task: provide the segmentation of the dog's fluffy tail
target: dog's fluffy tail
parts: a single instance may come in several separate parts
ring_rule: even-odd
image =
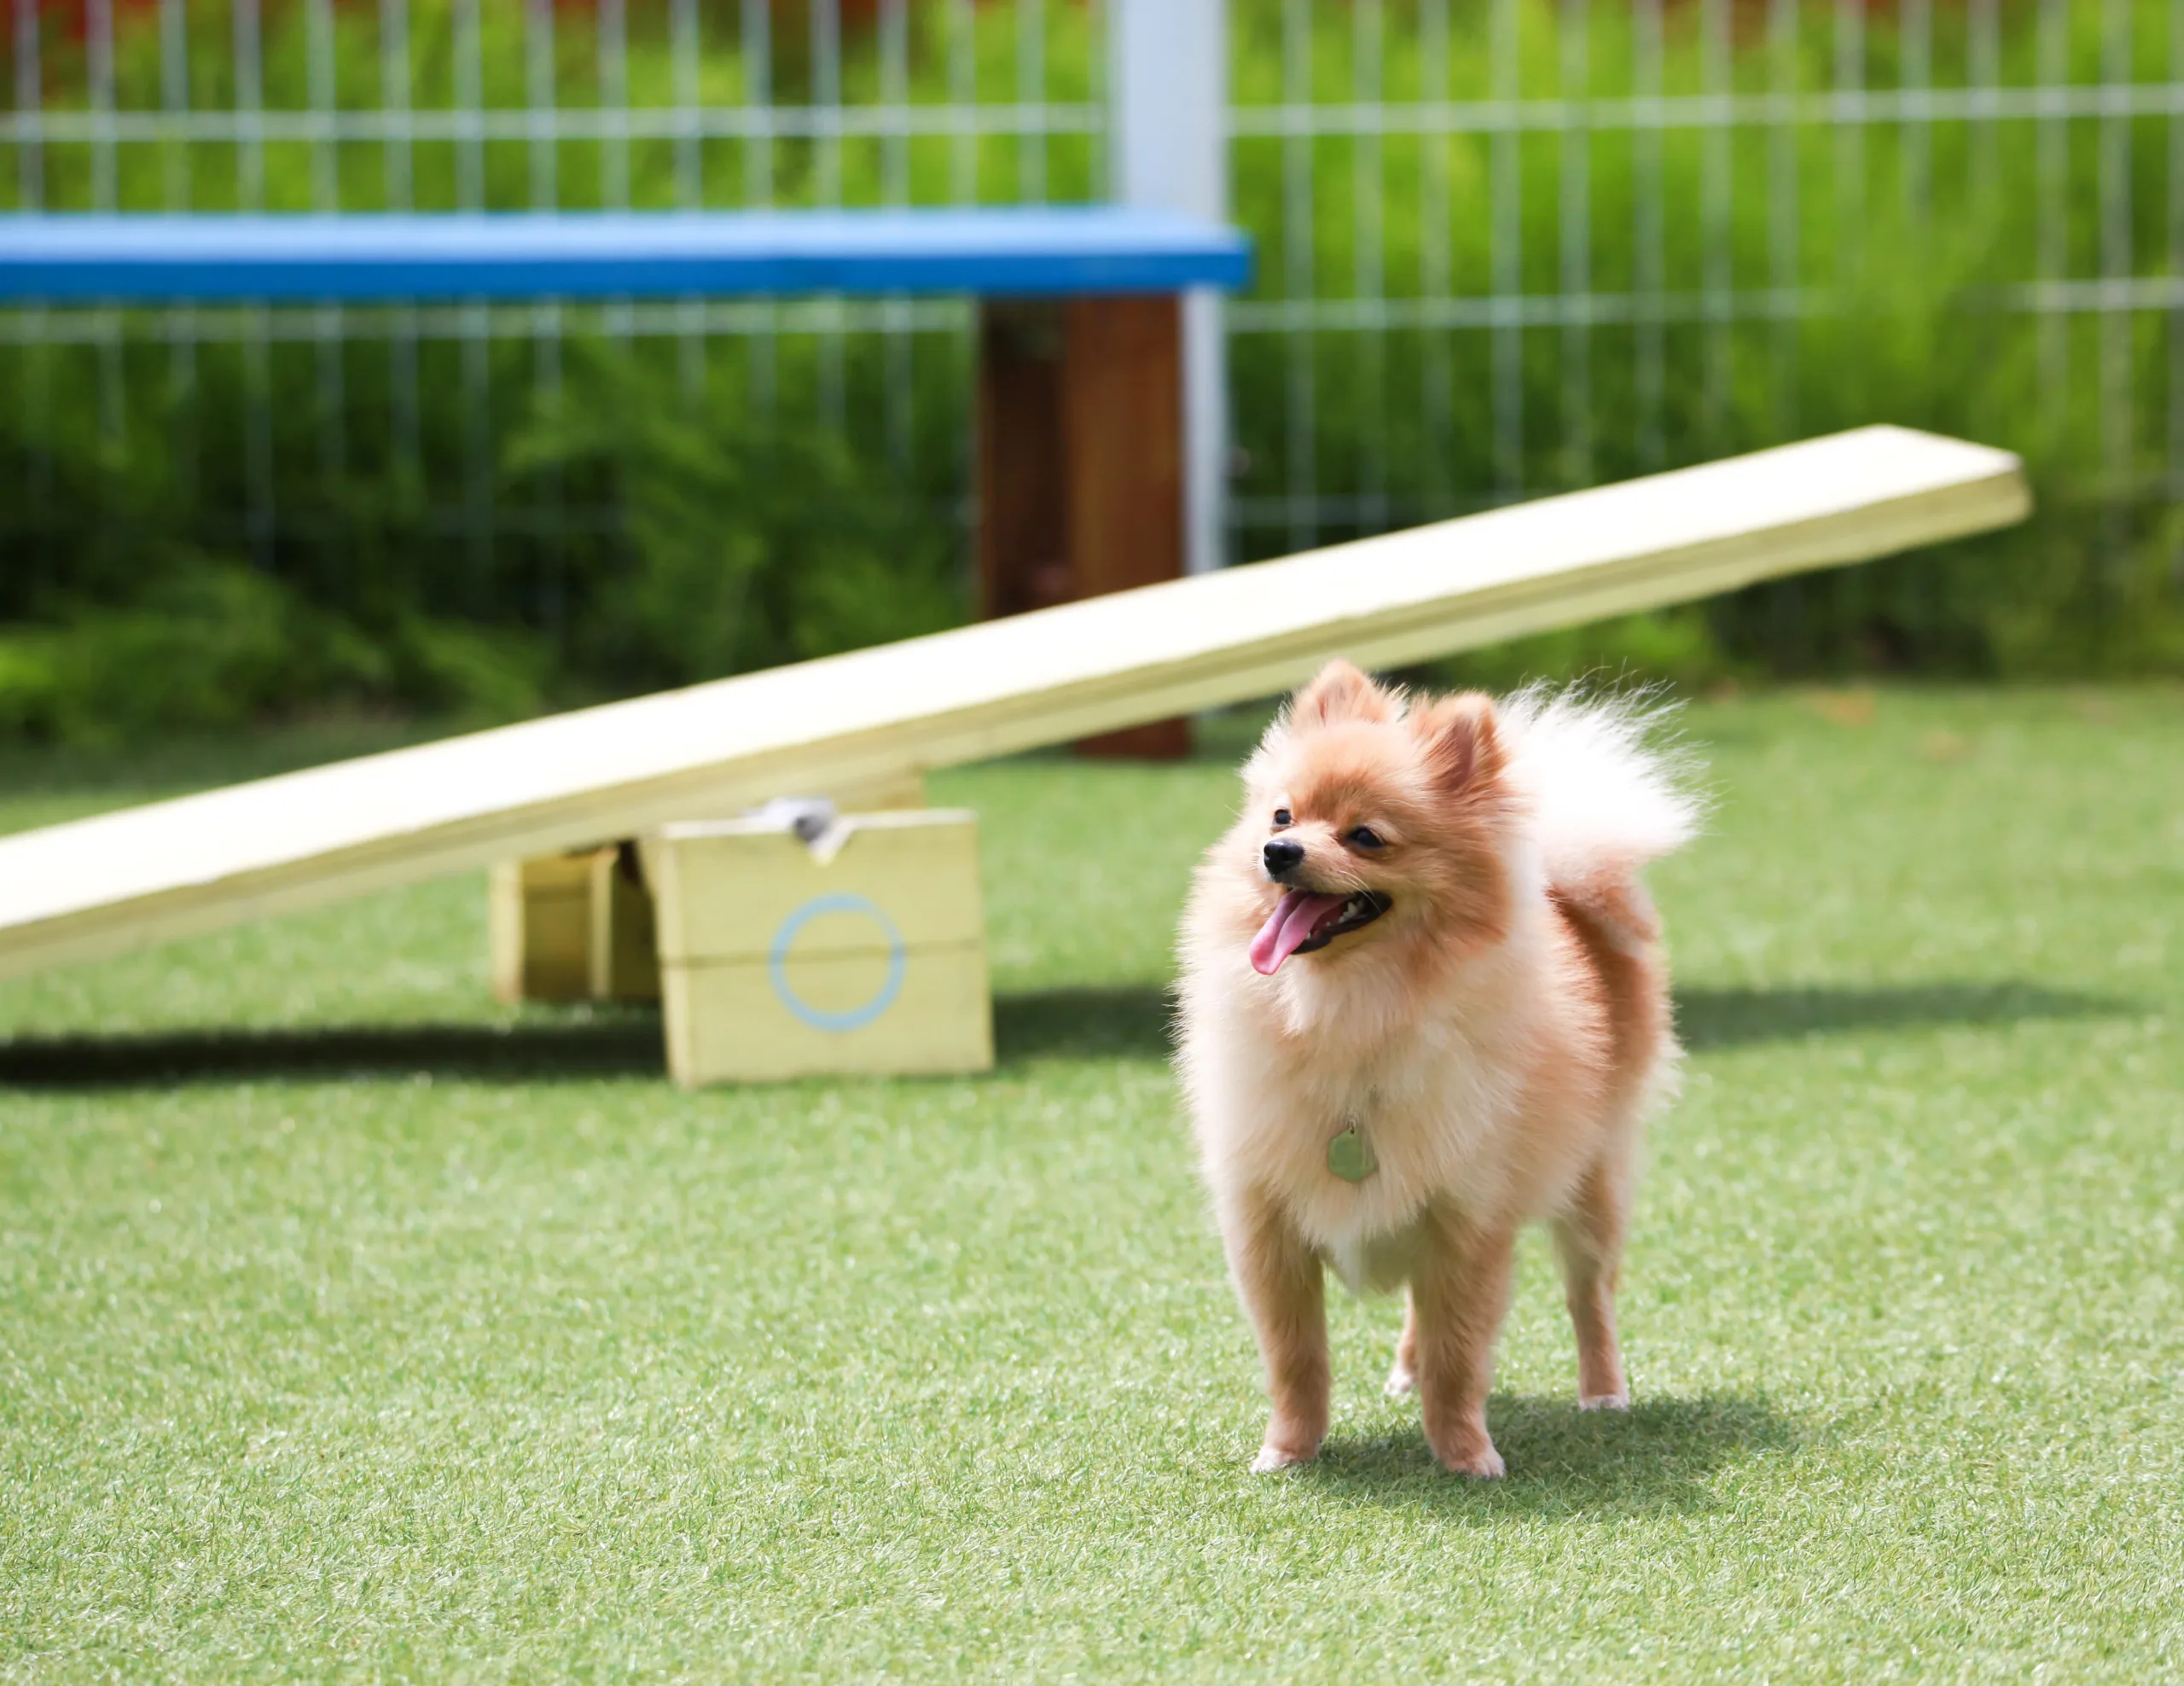
[[[1695,834],[1705,811],[1688,759],[1664,743],[1666,708],[1647,696],[1604,697],[1536,685],[1505,701],[1498,710],[1512,783],[1525,799],[1550,892],[1565,901],[1605,910],[1623,905],[1640,868],[1682,846]]]

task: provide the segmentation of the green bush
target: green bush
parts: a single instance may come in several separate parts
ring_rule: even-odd
[[[539,404],[533,422],[514,439],[507,461],[513,476],[589,486],[624,515],[623,564],[573,570],[599,586],[587,594],[568,639],[575,664],[631,689],[678,683],[828,654],[959,623],[966,611],[951,536],[914,499],[862,467],[839,434],[797,422],[757,426],[745,411],[694,410],[659,372],[630,358],[595,352],[583,358],[568,388]]]
[[[143,590],[123,606],[70,604],[46,623],[0,633],[0,724],[13,730],[88,744],[177,728],[235,726],[268,709],[371,687],[386,677],[376,652],[302,604],[278,582],[246,570],[180,552],[166,556]]]
[[[352,701],[502,714],[700,678],[924,630],[964,613],[968,350],[961,332],[618,336],[600,312],[570,311],[561,350],[504,311],[486,339],[415,341],[413,410],[399,321],[355,313],[327,344],[292,334],[260,342],[246,314],[130,317],[111,347],[84,334],[0,346],[0,732],[88,735]],[[1702,132],[1603,127],[1583,139],[1594,293],[1640,291],[1641,235],[1658,226],[1658,285],[1675,298],[1793,285],[1812,305],[1800,315],[1495,328],[1237,333],[1230,359],[1245,507],[1279,512],[1300,493],[1360,505],[1358,521],[1294,531],[1277,515],[1241,528],[1244,555],[1734,452],[1877,419],[1937,427],[2024,452],[2041,512],[2018,532],[1472,655],[1452,670],[1473,676],[1606,667],[1682,681],[1874,669],[2009,677],[2184,670],[2184,596],[2168,483],[2169,317],[2028,314],[2013,290],[2057,274],[2099,275],[2120,243],[2140,276],[2162,272],[2173,190],[2167,119],[1862,126],[1854,154],[1828,125],[1735,131],[1721,179]],[[1561,134],[1240,137],[1232,150],[1238,216],[1258,237],[1263,296],[1341,296],[1366,286],[1397,302],[1437,291],[1554,297],[1565,285]],[[559,204],[598,205],[621,158],[633,204],[670,206],[694,168],[707,204],[735,204],[762,160],[776,203],[816,202],[834,167],[845,201],[1014,197],[1030,172],[1059,200],[1100,192],[1096,136],[916,137],[746,141],[562,140],[549,149]],[[1453,6],[1443,57],[1419,0],[1363,9],[1325,0],[1306,9],[1313,100],[1465,101],[1496,91],[1493,8]],[[2001,10],[2001,84],[2168,78],[2168,7],[2123,0],[2116,7]],[[382,55],[374,9],[265,7],[264,104],[308,108],[313,19],[328,20],[334,104],[374,108]],[[954,97],[964,63],[983,101],[1014,98],[1021,53],[1012,8],[909,7],[912,102]],[[415,205],[527,205],[543,156],[521,140],[425,140],[402,153]],[[274,208],[387,204],[391,150],[377,142],[266,143],[263,202]],[[1786,49],[1759,12],[1729,5],[1733,92],[1831,86],[1840,9],[1808,5]],[[235,206],[241,177],[231,147],[125,145],[113,181],[125,207]],[[1298,61],[1276,0],[1235,0],[1233,84],[1241,109],[1281,99]],[[451,0],[411,0],[409,78],[418,108],[450,104],[462,55]],[[521,108],[531,95],[523,8],[486,3],[478,57],[488,108]],[[1513,59],[1519,98],[1563,96],[1565,6],[1519,0]],[[1046,96],[1096,100],[1094,22],[1083,8],[1046,6]],[[627,67],[632,107],[679,100],[668,9],[633,4]],[[226,4],[189,7],[190,106],[236,104]],[[119,108],[157,110],[170,100],[150,15],[124,11],[113,72]],[[1724,0],[1666,7],[1659,86],[1672,96],[1711,87],[1705,20]],[[1586,97],[1633,96],[1632,12],[1587,8]],[[702,10],[699,96],[736,106],[753,86],[729,8]],[[549,80],[563,108],[600,97],[590,12],[539,8],[557,20]],[[791,105],[815,96],[810,37],[793,5],[776,9],[771,96]],[[37,157],[46,205],[88,206],[96,189],[92,148],[71,142]],[[1867,85],[1897,81],[1910,9],[1862,9]],[[49,109],[84,86],[83,49],[51,15],[43,40]],[[840,74],[847,103],[890,98],[870,29],[850,31]],[[125,655],[160,622],[225,629],[163,671]],[[1938,80],[1964,78],[1972,10],[1931,8]],[[0,210],[22,192],[24,153],[0,142]],[[1310,227],[1285,222],[1298,171],[1309,172]],[[1387,51],[1368,75],[1358,55],[1379,17]],[[1515,247],[1496,247],[1496,202],[1514,203]],[[947,32],[967,15],[974,29],[967,61]],[[1778,143],[1797,191],[1779,193]]]

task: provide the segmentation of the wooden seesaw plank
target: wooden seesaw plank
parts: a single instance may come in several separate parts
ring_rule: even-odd
[[[1764,578],[1851,562],[2014,523],[2031,507],[2018,459],[2006,451],[1880,426],[1269,561],[1186,578],[862,651],[600,706],[0,839],[0,977],[106,954],[487,863],[636,834],[672,821],[730,812],[777,795],[864,785],[1274,693],[1296,684],[1331,654],[1382,666],[1717,592]]]

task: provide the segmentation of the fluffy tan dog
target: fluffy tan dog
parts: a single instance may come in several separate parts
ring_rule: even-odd
[[[1689,838],[1697,806],[1646,739],[1652,718],[1633,706],[1527,693],[1498,704],[1481,693],[1412,701],[1338,660],[1297,695],[1244,769],[1245,811],[1200,865],[1183,924],[1181,1069],[1231,1270],[1263,1357],[1273,1410],[1255,1471],[1313,1459],[1329,1423],[1323,1268],[1359,1292],[1408,1285],[1409,1309],[1388,1391],[1419,1392],[1430,1447],[1447,1468],[1480,1478],[1503,1473],[1484,1411],[1518,1228],[1536,1218],[1552,1224],[1577,1340],[1581,1404],[1619,1409],[1629,1402],[1612,1305],[1644,1116],[1672,1088],[1677,1061],[1658,921],[1637,872]]]

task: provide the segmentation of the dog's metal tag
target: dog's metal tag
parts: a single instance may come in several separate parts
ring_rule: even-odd
[[[1353,1123],[1332,1137],[1327,1145],[1327,1161],[1329,1171],[1339,1178],[1353,1183],[1360,1183],[1374,1173],[1377,1167],[1377,1162],[1370,1147]]]

